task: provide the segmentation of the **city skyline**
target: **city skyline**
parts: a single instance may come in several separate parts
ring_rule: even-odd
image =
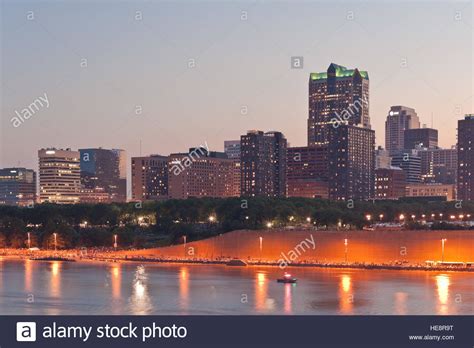
[[[36,151],[43,147],[72,148],[102,147],[126,149],[128,157],[173,153],[208,141],[211,149],[221,151],[225,140],[236,139],[250,129],[282,131],[291,146],[306,146],[307,84],[309,73],[324,71],[331,62],[368,71],[371,81],[370,117],[378,145],[384,144],[384,120],[391,106],[402,105],[414,108],[420,117],[421,123],[430,126],[433,112],[434,128],[440,128],[439,145],[447,149],[456,143],[456,121],[472,111],[471,60],[470,50],[460,48],[472,37],[469,4],[464,2],[433,4],[375,5],[368,10],[359,4],[301,4],[295,7],[285,3],[268,7],[242,3],[213,6],[213,13],[220,14],[205,27],[202,35],[187,37],[187,30],[197,23],[203,26],[202,19],[189,17],[192,12],[205,13],[208,5],[195,6],[184,12],[184,19],[192,21],[176,32],[145,19],[158,16],[154,6],[139,9],[123,4],[104,18],[103,6],[96,4],[72,17],[71,30],[91,11],[99,11],[98,20],[80,37],[68,31],[58,32],[55,28],[71,18],[68,14],[58,22],[58,14],[68,10],[66,4],[55,9],[42,3],[32,22],[25,22],[30,7],[28,2],[17,4],[7,2],[2,5],[4,11],[5,52],[3,61],[2,150],[0,154],[0,167],[23,167],[37,169]],[[121,43],[112,40],[109,53],[97,46],[107,38],[113,38],[109,28],[102,31],[91,41],[91,31],[102,19],[107,19],[115,29],[122,19],[129,25],[136,25]],[[28,120],[15,129],[10,120],[16,113],[44,93],[49,108],[40,109]],[[163,45],[163,32],[170,34],[162,55],[145,47],[155,32]],[[392,10],[392,16],[403,20],[404,26],[394,30],[382,25],[386,9]],[[426,31],[414,30],[417,18],[430,5]],[[430,29],[436,30],[451,46],[449,55],[442,55],[448,48],[438,44]],[[326,15],[319,17],[321,25],[312,25],[311,17],[302,13],[311,10],[315,13],[324,9]],[[304,69],[289,69],[292,56],[304,57]],[[117,53],[126,43],[137,44],[137,50],[124,56]],[[273,17],[290,16],[280,26],[264,17],[267,9]],[[212,30],[235,16],[236,20],[224,26],[228,30],[219,35]],[[35,50],[33,55],[27,55],[17,42],[24,42]],[[164,80],[164,84],[152,83],[146,78],[149,73]],[[178,4],[169,4],[164,12],[184,11]],[[30,37],[19,40],[17,35],[33,34],[37,28],[36,45]],[[137,24],[133,18],[138,10],[142,11],[144,20]],[[254,46],[268,36],[269,44],[260,49]],[[31,59],[39,59],[44,65],[44,71],[32,64]],[[360,55],[360,45],[368,45],[370,53]],[[104,61],[112,54],[117,54],[108,68]],[[337,46],[338,38],[344,38],[346,48]],[[87,58],[87,68],[80,70],[83,56]],[[377,27],[381,32],[380,36],[368,34]],[[405,43],[406,35],[416,35],[414,40]],[[168,57],[163,61],[154,61],[149,57]],[[196,68],[189,68],[190,59],[195,59]],[[190,54],[184,54],[179,47],[188,47]],[[199,48],[210,53],[198,57]],[[329,40],[330,45],[322,51],[322,43]],[[23,146],[11,147],[20,138]],[[137,105],[141,107],[142,114],[135,115]],[[51,56],[45,48],[52,49],[57,55]],[[396,55],[394,46],[402,48]],[[301,23],[296,23],[291,18],[298,18]],[[415,50],[419,46],[424,46],[425,50]],[[401,67],[406,58],[407,66]]]

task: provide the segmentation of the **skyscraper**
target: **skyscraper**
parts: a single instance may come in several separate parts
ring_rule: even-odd
[[[357,200],[373,198],[375,183],[374,171],[375,167],[375,133],[370,128],[369,103],[369,78],[367,72],[356,69],[349,69],[332,63],[324,73],[310,73],[309,93],[308,146],[328,146],[329,199],[338,200]]]
[[[405,149],[405,130],[409,129],[418,128],[420,127],[419,119],[414,109],[403,106],[392,106],[388,114],[385,124],[385,147],[391,156],[397,154]]]
[[[39,163],[39,169],[40,203],[47,202],[61,204],[74,204],[80,201],[81,182],[80,167],[80,155],[79,151],[73,151],[70,149],[61,149],[50,148],[46,149],[42,149],[38,151]]]
[[[438,130],[430,128],[416,128],[412,129],[406,129],[404,132],[404,148],[407,149],[425,148],[432,149],[438,147]]]
[[[342,66],[332,63],[328,68],[326,72],[316,73],[311,73],[309,81],[309,113],[307,129],[308,137],[308,146],[328,145],[330,126],[335,123],[359,126],[365,128],[370,128],[369,107],[369,80],[367,72],[356,69],[348,69]]]
[[[241,196],[257,196],[284,197],[286,193],[286,171],[287,141],[283,134],[279,132],[248,131],[246,135],[241,135]]]
[[[24,168],[5,168],[0,170],[0,204],[22,206],[28,206],[36,202],[36,174],[33,170]]]
[[[229,159],[232,159],[234,162],[234,173],[233,182],[232,186],[233,186],[235,191],[233,196],[240,196],[240,166],[241,166],[240,161],[241,150],[240,145],[240,140],[229,140],[224,142],[224,151]]]
[[[458,162],[457,199],[466,201],[474,200],[474,114],[467,114],[464,119],[458,121]]]
[[[340,125],[342,126],[332,128],[330,132],[329,153],[329,198],[333,200],[365,200],[374,198],[375,178],[375,130],[348,125]]]
[[[131,162],[131,172],[132,180],[131,184],[132,196],[132,200],[136,201],[157,200],[162,200],[168,198],[168,157],[159,155],[149,155],[151,156],[139,157],[132,157]]]
[[[99,191],[107,193],[109,197],[105,202],[125,202],[127,198],[126,189],[126,155],[124,150],[114,149],[88,148],[86,149],[79,149],[80,153],[81,183],[86,190]]]

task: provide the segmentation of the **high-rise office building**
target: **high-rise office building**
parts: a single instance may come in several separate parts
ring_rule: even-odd
[[[102,197],[105,192],[109,197],[104,202],[125,202],[127,198],[126,187],[126,155],[124,150],[114,149],[89,148],[85,149],[79,149],[80,155],[81,183],[85,194],[90,197],[92,193],[97,192]],[[104,200],[100,199],[101,203]]]
[[[462,120],[458,120],[458,143],[457,147],[458,153],[458,162],[457,185],[457,199],[467,201],[474,200],[474,114],[469,114]]]
[[[356,69],[348,69],[342,66],[332,63],[328,68],[326,72],[316,73],[311,73],[309,81],[309,114],[307,128],[308,146],[314,146],[327,145],[329,141],[329,132],[333,124],[343,124],[354,125],[366,128],[370,128],[369,108],[369,80],[367,72]]]
[[[240,196],[240,166],[241,166],[240,161],[241,150],[240,147],[240,140],[229,140],[224,142],[224,151],[229,159],[232,159],[234,162],[234,174],[232,186],[233,186],[235,191],[233,196]]]
[[[405,130],[412,129],[420,127],[419,119],[414,109],[403,106],[392,106],[388,114],[385,124],[385,147],[391,156],[401,152],[405,149]]]
[[[406,182],[405,173],[401,168],[397,167],[389,166],[391,167],[377,168],[375,171],[376,180],[375,195],[375,199],[386,200],[395,200],[405,196]]]
[[[61,149],[50,148],[46,149],[42,149],[38,151],[39,163],[39,187],[40,203],[46,202],[60,204],[74,204],[80,201],[81,182],[80,167],[80,155],[79,151],[73,151],[70,149]]]
[[[287,141],[283,134],[279,132],[248,131],[246,135],[241,135],[241,196],[257,196],[284,197],[286,193],[286,169]]]
[[[0,170],[0,205],[28,206],[36,202],[36,174],[34,170],[23,168],[5,168]]]
[[[370,129],[347,125],[342,125],[331,130],[328,155],[329,165],[329,198],[333,200],[365,200],[374,198],[375,178],[375,132]]]
[[[415,150],[405,151],[407,152],[397,154],[392,157],[392,166],[399,167],[405,172],[406,180],[407,183],[421,183],[422,179],[421,178],[421,158]]]
[[[375,167],[375,134],[370,128],[369,103],[369,78],[367,72],[356,69],[349,69],[332,63],[325,73],[310,73],[309,91],[308,146],[328,146],[329,198],[337,200],[356,200],[373,198],[375,183],[374,171]]]
[[[226,154],[222,152],[218,152],[208,151],[204,148],[191,148],[188,153],[177,153],[169,155],[168,164],[168,197],[174,199],[185,199],[189,197],[212,197],[223,198],[236,196],[236,188],[234,187],[235,167],[235,161],[228,158]]]
[[[421,157],[421,174],[423,182],[428,183],[455,184],[457,175],[458,164],[457,157],[457,151],[456,147],[449,149],[443,149],[439,148],[431,149],[422,149],[417,151],[419,156]]]
[[[438,147],[438,130],[430,128],[416,128],[412,129],[406,129],[404,132],[404,148],[407,149],[425,148],[432,149]]]
[[[136,201],[157,200],[162,200],[168,198],[168,157],[159,155],[149,155],[151,156],[137,157],[132,157],[131,162],[131,174],[132,178],[131,182],[132,200]]]
[[[287,150],[287,197],[293,197],[320,198],[328,198],[328,148],[324,146],[318,147],[289,147]]]

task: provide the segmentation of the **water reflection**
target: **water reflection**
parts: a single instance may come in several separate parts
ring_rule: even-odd
[[[181,267],[179,271],[179,286],[180,300],[181,308],[186,310],[188,308],[189,302],[189,271],[188,267]]]
[[[267,278],[266,273],[259,271],[256,273],[255,284],[255,309],[259,311],[262,311],[267,309],[267,300],[268,282]]]
[[[347,274],[343,274],[340,278],[339,295],[339,308],[340,312],[345,314],[352,313],[353,308],[353,304],[352,283],[351,276]]]
[[[291,314],[292,310],[292,291],[295,284],[285,284],[284,287],[284,312],[288,314]]]
[[[131,310],[133,314],[148,314],[153,308],[149,295],[148,290],[148,277],[144,266],[140,265],[136,269],[132,286],[132,294],[130,298],[130,304]]]
[[[121,298],[121,286],[122,278],[121,265],[122,264],[118,263],[113,265],[110,269],[110,273],[112,292],[112,297],[117,300]]]
[[[25,260],[24,267],[25,272],[24,279],[24,284],[25,292],[29,293],[33,291],[33,261],[29,260]]]
[[[438,313],[441,314],[447,314],[448,312],[448,306],[449,292],[450,280],[449,276],[444,274],[440,274],[435,277],[436,281],[439,307],[438,305]]]
[[[408,294],[405,292],[396,292],[395,295],[395,306],[394,304],[395,309],[395,313],[399,315],[403,315],[407,314],[407,302]]]
[[[370,315],[375,313],[405,315],[445,315],[449,314],[468,315],[472,313],[473,274],[457,272],[420,272],[333,270],[308,269],[300,270],[299,283],[295,286],[277,283],[275,279],[282,274],[279,269],[267,267],[255,267],[238,270],[217,265],[195,266],[180,264],[146,264],[144,268],[138,263],[97,264],[92,262],[74,263],[19,260],[2,260],[0,264],[0,312],[7,315],[60,314],[91,314],[91,309],[98,314],[254,314],[319,314]],[[24,300],[30,294],[41,301],[30,304]],[[239,294],[248,294],[249,302],[238,301]],[[103,275],[107,276],[108,288],[103,286]],[[454,301],[458,293],[463,295],[463,301]],[[219,296],[215,296],[215,289],[219,289]]]
[[[50,288],[50,293],[52,297],[60,297],[61,293],[61,274],[62,263],[58,261],[52,261],[50,267],[51,267]]]

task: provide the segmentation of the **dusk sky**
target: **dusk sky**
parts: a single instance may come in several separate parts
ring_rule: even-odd
[[[455,144],[457,120],[473,112],[472,1],[398,2],[270,1],[266,2],[128,1],[2,1],[2,47],[0,167],[13,166],[37,167],[37,150],[43,147],[82,148],[91,147],[122,148],[132,157],[141,154],[180,152],[207,142],[212,150],[223,150],[223,140],[237,139],[249,129],[283,131],[291,146],[306,146],[306,134],[309,72],[325,71],[331,62],[368,71],[370,79],[370,115],[378,146],[384,144],[384,123],[390,105],[403,105],[415,108],[422,122],[439,129],[440,145],[445,148]],[[46,92],[48,103],[18,127],[14,128],[10,119]],[[304,56],[304,69],[290,69],[290,56]],[[246,115],[241,114],[241,107],[249,108]],[[31,10],[35,19],[26,20]],[[135,110],[141,107],[143,112],[137,115]]]

